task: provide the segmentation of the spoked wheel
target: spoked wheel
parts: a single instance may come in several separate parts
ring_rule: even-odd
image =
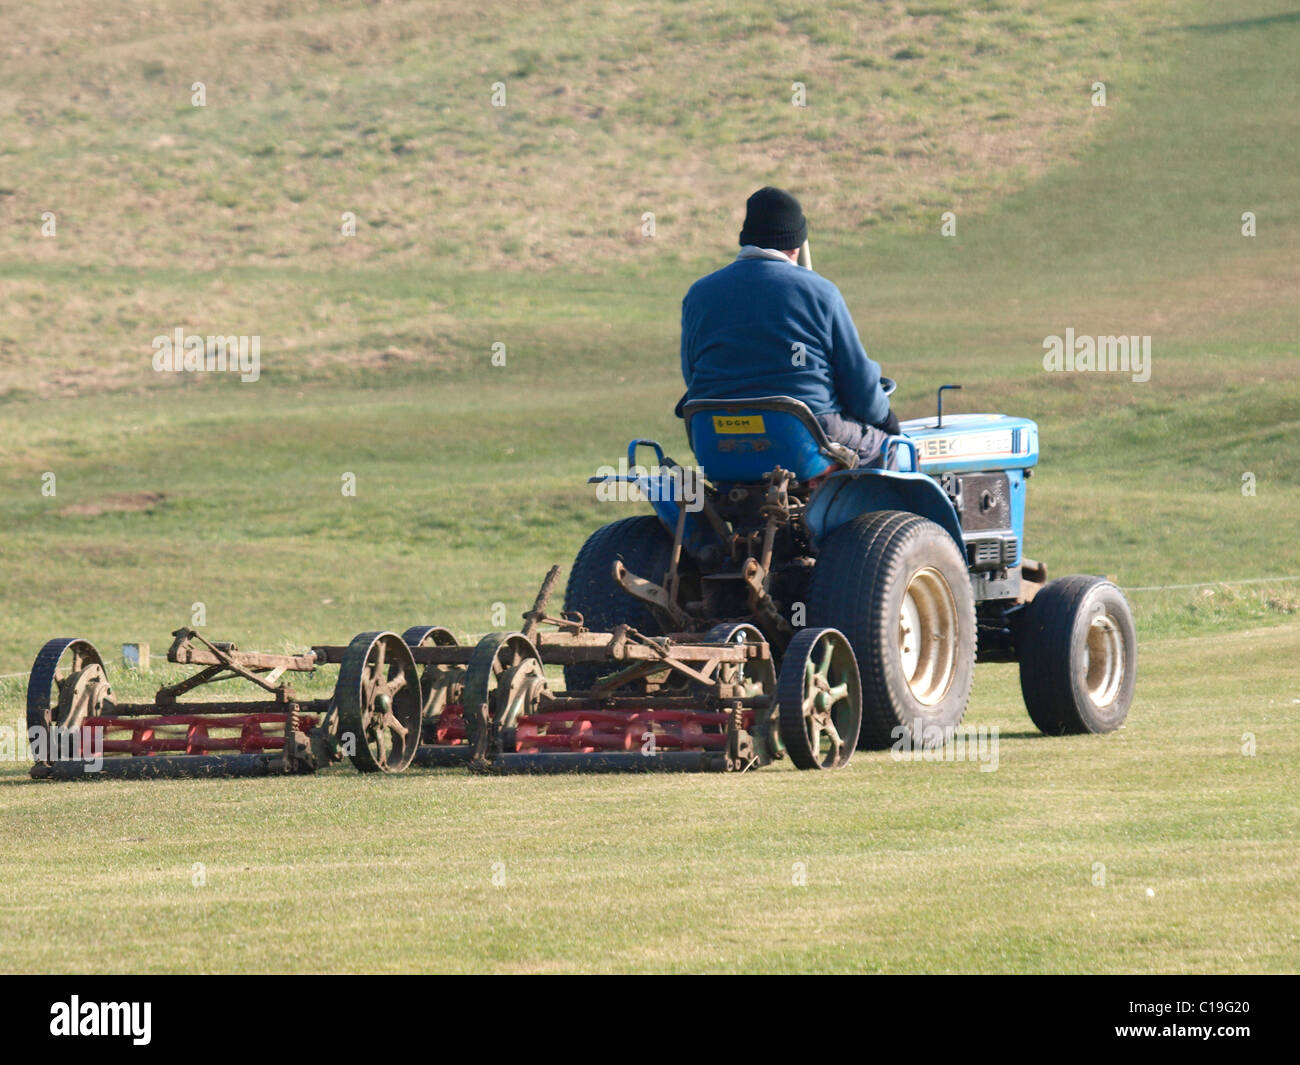
[[[417,625],[409,628],[402,634],[403,641],[410,647],[431,646],[456,646],[458,642],[452,632],[447,628],[440,626]]]
[[[338,710],[340,737],[352,737],[350,756],[355,767],[361,772],[400,772],[410,764],[419,743],[421,720],[421,691],[418,671],[407,644],[393,632],[371,632],[356,636],[349,645],[343,657],[334,698]]]
[[[546,687],[546,680],[540,656],[531,641],[520,633],[492,633],[483,637],[472,652],[466,672],[464,695],[464,711],[467,740],[473,747],[475,760],[485,758],[490,745],[499,750],[513,751],[515,747],[515,728],[520,717],[535,710]]]
[[[857,662],[847,638],[836,629],[818,628],[799,631],[786,650],[780,673],[778,695],[780,737],[795,766],[800,769],[830,769],[846,766],[855,749],[862,718],[861,687]]]
[[[42,742],[47,744],[44,761],[52,760],[54,752],[50,739],[50,728],[70,730],[79,728],[86,718],[97,715],[111,698],[111,690],[102,658],[90,642],[80,638],[56,638],[47,642],[34,661],[27,688],[27,729],[39,729]]]
[[[463,701],[465,669],[461,666],[428,664],[421,675],[422,707],[422,742],[430,744],[446,743],[445,729],[452,723],[440,721],[445,710],[450,706],[459,708]],[[403,634],[403,640],[409,647],[440,646],[459,646],[458,642],[452,631],[440,626],[421,626],[410,627]],[[440,728],[445,735],[439,737]],[[454,722],[459,725],[459,717]]]

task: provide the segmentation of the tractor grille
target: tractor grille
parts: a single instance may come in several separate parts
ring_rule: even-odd
[[[1010,534],[966,539],[966,549],[969,567],[973,571],[1000,569],[1012,564],[1016,558],[1018,545],[1015,536]]]

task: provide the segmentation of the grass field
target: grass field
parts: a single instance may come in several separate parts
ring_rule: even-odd
[[[1142,704],[1128,728],[1105,738],[1044,739],[1024,719],[1012,668],[978,667],[978,723],[1003,729],[996,772],[968,763],[892,762],[888,752],[857,756],[848,769],[813,780],[792,770],[721,776],[545,779],[477,777],[449,771],[378,780],[342,771],[307,781],[108,783],[36,788],[9,777],[0,786],[7,821],[23,827],[0,840],[0,859],[27,887],[3,889],[6,968],[88,971],[438,970],[871,971],[1260,971],[1294,969],[1297,955],[1293,703],[1277,691],[1300,680],[1294,660],[1277,669],[1300,638],[1300,622],[1261,632],[1152,641],[1145,650]],[[1206,678],[1205,660],[1230,655],[1237,668]],[[1240,754],[1245,731],[1257,737],[1255,757]],[[139,919],[122,920],[126,904],[138,907]]]
[[[569,562],[590,530],[631,510],[597,502],[585,479],[636,435],[658,436],[682,459],[675,327],[685,285],[730,255],[745,194],[772,181],[805,199],[817,268],[841,285],[868,349],[899,382],[899,416],[925,414],[938,383],[963,382],[954,408],[1024,414],[1040,422],[1043,462],[1031,486],[1027,552],[1061,573],[1104,572],[1133,590],[1143,665],[1129,727],[1110,737],[1047,740],[1032,732],[1010,667],[980,665],[967,721],[1002,729],[998,771],[861,754],[843,774],[666,779],[487,780],[442,772],[371,781],[344,770],[308,780],[39,786],[16,761],[0,762],[0,969],[25,971],[520,970],[1296,971],[1300,966],[1295,760],[1300,756],[1300,366],[1295,353],[1300,267],[1300,17],[1279,3],[923,4],[732,6],[704,17],[677,3],[455,6],[242,2],[218,25],[199,4],[169,0],[166,30],[122,3],[87,26],[84,4],[0,19],[0,359],[0,674],[21,674],[46,637],[75,632],[110,650],[130,639],[163,646],[202,602],[210,636],[275,650],[434,620],[468,636],[490,630],[495,605],[522,612],[549,564]],[[150,340],[175,328],[262,336],[261,380],[154,373]],[[1042,340],[1064,332],[1152,336],[1152,379],[1043,372]],[[21,720],[24,678],[0,677],[0,723]],[[143,694],[158,680],[117,672],[118,690]],[[808,108],[790,106],[794,81],[806,83]],[[957,213],[957,236],[939,236],[945,210]],[[56,213],[57,236],[41,237],[41,212]],[[207,106],[190,105],[193,81],[206,81]],[[351,210],[358,235],[340,236],[340,212]]]

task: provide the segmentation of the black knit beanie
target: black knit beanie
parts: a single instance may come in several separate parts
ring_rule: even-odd
[[[739,237],[740,246],[749,245],[784,251],[800,248],[808,236],[807,224],[798,199],[783,190],[772,187],[763,187],[748,198],[745,221]]]

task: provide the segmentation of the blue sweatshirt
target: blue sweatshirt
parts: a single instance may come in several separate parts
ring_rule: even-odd
[[[740,259],[692,284],[682,304],[681,361],[688,399],[739,399],[781,395],[805,402],[815,414],[836,411],[869,425],[884,422],[891,407],[880,386],[881,368],[866,354],[841,293],[832,282],[787,260]]]

